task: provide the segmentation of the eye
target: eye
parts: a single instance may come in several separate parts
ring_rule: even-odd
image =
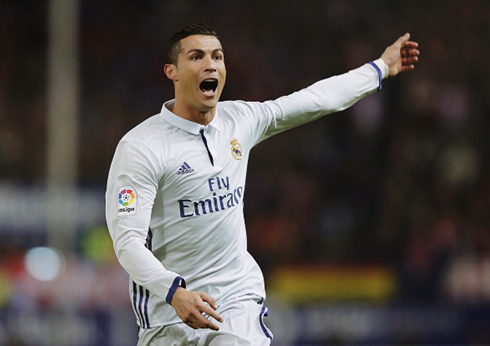
[[[223,56],[221,55],[216,55],[214,58],[214,60],[220,61],[223,60]]]
[[[196,55],[191,56],[191,60],[195,61],[200,59],[200,56],[196,54]]]

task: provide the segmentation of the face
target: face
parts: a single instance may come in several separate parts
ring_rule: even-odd
[[[187,108],[205,113],[215,108],[225,84],[226,76],[226,70],[224,62],[224,56],[220,42],[216,37],[209,35],[191,35],[181,40],[180,45],[181,49],[178,55],[177,64],[169,64],[165,66],[165,72],[169,78],[174,81],[176,102],[180,102]]]

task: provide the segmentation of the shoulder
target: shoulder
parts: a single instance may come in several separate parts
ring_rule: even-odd
[[[168,123],[162,118],[160,114],[156,114],[148,118],[133,128],[129,131],[122,137],[121,141],[127,141],[144,142],[151,141],[153,138],[158,137],[165,132],[168,127]]]
[[[142,159],[154,160],[158,157],[162,156],[165,152],[166,144],[168,136],[167,135],[169,124],[162,118],[161,113],[148,118],[126,133],[119,142],[116,149],[116,153],[132,157],[134,161],[144,160]]]
[[[224,114],[228,116],[238,115],[242,115],[249,116],[257,115],[264,112],[267,106],[267,102],[249,101],[235,100],[233,101],[223,101],[218,104],[218,110],[220,114]]]

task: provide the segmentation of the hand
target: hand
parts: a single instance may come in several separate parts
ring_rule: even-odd
[[[189,291],[182,287],[178,287],[174,294],[171,303],[177,314],[182,320],[185,323],[189,326],[195,329],[203,328],[207,328],[218,331],[219,327],[203,316],[203,312],[220,322],[224,322],[222,318],[215,310],[217,309],[214,299],[206,293]]]
[[[418,62],[418,57],[420,53],[418,49],[418,43],[413,41],[408,41],[410,37],[410,33],[406,33],[385,50],[381,57],[388,66],[388,76],[394,76],[401,72],[412,70],[415,68],[414,63]]]

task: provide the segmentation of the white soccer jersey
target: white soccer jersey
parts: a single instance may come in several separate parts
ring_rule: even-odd
[[[227,300],[253,296],[265,298],[264,280],[260,269],[248,252],[243,211],[246,173],[250,150],[259,142],[275,134],[315,119],[326,114],[347,108],[362,97],[380,88],[382,78],[387,75],[387,65],[380,59],[347,73],[320,81],[305,89],[272,101],[260,102],[227,101],[218,103],[216,114],[210,124],[205,126],[184,119],[170,112],[172,101],[165,103],[160,113],[151,117],[127,133],[118,144],[109,173],[106,194],[106,217],[116,254],[122,266],[131,275],[130,295],[138,324],[142,329],[181,322],[170,303],[176,288],[180,285],[194,291],[203,291],[214,297],[218,306]]]

